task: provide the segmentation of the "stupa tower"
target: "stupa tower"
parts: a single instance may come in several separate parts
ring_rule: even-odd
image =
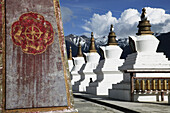
[[[94,68],[95,70],[99,62],[100,56],[97,52],[96,48],[95,47],[95,40],[93,34],[93,32],[91,32],[91,42],[90,46],[89,51],[88,53],[84,53],[86,57],[87,63],[85,65],[84,69],[81,71],[79,71],[80,74],[81,72],[84,77],[83,80],[80,81],[80,84],[76,85],[78,86],[77,89],[79,91],[86,91],[86,86],[90,85],[89,84],[90,79],[93,79],[91,80],[95,81],[97,77],[97,75],[93,72]]]
[[[108,41],[107,45],[118,45],[116,39],[116,35],[114,31],[113,30],[113,24],[111,24],[109,36],[108,34]]]
[[[94,52],[98,52],[97,51],[95,47],[95,40],[93,34],[93,32],[91,32],[91,41],[90,48],[89,49],[90,53]]]
[[[77,57],[83,57],[82,48],[80,42],[81,41],[79,41],[77,54]]]
[[[122,65],[124,61],[123,59],[120,59],[120,57],[122,53],[122,49],[118,46],[116,39],[116,35],[114,31],[113,30],[113,25],[111,25],[110,30],[110,32],[108,36],[108,42],[106,46],[103,46],[99,47],[103,50],[105,58],[105,59],[100,61],[98,66],[97,67],[94,71],[97,75],[97,80],[95,82],[91,83],[89,83],[89,87],[86,88],[86,92],[89,93],[97,95],[108,95],[108,89],[112,88],[112,84],[114,84],[118,83],[123,80],[123,75],[118,69],[118,67]]]
[[[125,61],[121,67],[118,68],[123,72],[124,72],[123,80],[121,83],[113,85],[112,89],[109,90],[109,97],[116,99],[132,101],[157,101],[156,97],[160,95],[160,93],[156,94],[151,91],[155,90],[154,86],[155,88],[154,82],[156,78],[169,77],[170,77],[170,73],[163,73],[169,70],[170,64],[170,63],[166,57],[163,53],[157,52],[157,48],[159,43],[159,40],[154,36],[152,31],[151,30],[151,26],[149,20],[148,21],[145,15],[146,15],[146,9],[144,8],[143,7],[141,17],[141,21],[139,21],[138,28],[138,33],[135,34],[138,36],[129,36],[129,43],[134,53],[128,55]],[[166,85],[164,85],[164,88],[161,89],[161,78],[156,84],[160,87],[156,90],[158,91],[165,90]],[[162,84],[166,84],[166,82],[167,81],[162,79],[165,83]],[[154,87],[150,87],[151,82]],[[139,90],[139,83],[141,84]],[[135,89],[131,88],[135,86]],[[147,94],[144,92],[147,91]],[[137,78],[139,77],[140,79]]]
[[[73,57],[74,61],[74,66],[71,72],[71,76],[72,78],[71,82],[73,86],[73,90],[75,90],[74,83],[75,85],[75,82],[79,81],[81,79],[81,75],[78,73],[85,62],[82,51],[82,48],[79,40],[78,46],[77,55],[76,56],[78,57]]]
[[[72,60],[72,47],[70,45],[69,54],[68,60]]]
[[[152,32],[150,28],[151,28],[151,25],[149,20],[147,20],[146,13],[146,9],[144,8],[143,7],[141,17],[141,21],[139,21],[139,23],[137,27],[140,29],[138,29],[138,33],[135,34],[137,35],[151,35],[155,32]]]

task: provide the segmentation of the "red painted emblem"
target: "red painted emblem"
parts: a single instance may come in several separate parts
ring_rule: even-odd
[[[52,44],[54,39],[54,33],[52,25],[47,21],[45,20],[43,16],[37,13],[29,12],[31,13],[26,13],[20,16],[19,20],[13,23],[12,26],[11,34],[14,44],[21,47],[23,52],[26,53],[31,54],[35,54],[33,55],[39,54],[45,51],[47,47],[48,46]]]

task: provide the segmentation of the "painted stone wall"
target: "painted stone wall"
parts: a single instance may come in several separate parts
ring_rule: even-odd
[[[54,7],[53,0],[6,0],[6,45],[5,43],[6,49],[6,81],[5,86],[6,84],[6,109],[27,108],[53,107],[58,106],[68,106],[66,85],[64,76],[64,72],[62,59],[62,55],[60,47],[57,27],[55,11]],[[48,32],[48,28],[45,29],[46,23],[41,24],[43,25],[38,25],[35,21],[41,21],[41,18],[43,18],[50,23],[54,33],[54,35],[51,30],[51,34]],[[51,35],[54,39],[52,43],[48,45],[45,41],[37,40],[43,37],[44,39],[46,35],[49,40]],[[33,13],[34,16],[32,18],[22,17],[25,19],[24,22],[19,19],[22,15],[29,13]],[[13,26],[13,24],[19,20],[19,24]],[[43,52],[41,50],[46,44],[47,46]],[[38,45],[42,45],[42,47],[38,49]],[[41,15],[39,18],[36,14]],[[20,40],[14,40],[18,38]],[[35,51],[38,51],[35,55]],[[27,53],[24,49],[28,51]]]

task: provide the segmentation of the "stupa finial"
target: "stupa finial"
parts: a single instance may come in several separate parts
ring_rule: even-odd
[[[91,39],[93,36],[93,32],[91,32]]]
[[[78,48],[77,57],[83,57],[82,50],[80,42],[80,41],[79,39]]]
[[[144,8],[142,9],[141,20],[147,20],[146,15],[146,9]]]
[[[111,24],[110,31],[111,32],[113,32],[113,24]]]
[[[91,32],[91,42],[89,51],[92,52],[97,52],[96,48],[95,47],[95,40],[93,34],[93,32]]]
[[[70,44],[69,56],[68,60],[72,60],[72,48]]]
[[[151,25],[149,21],[148,19],[147,21],[146,14],[146,9],[144,8],[143,7],[141,17],[141,21],[139,21],[139,23],[137,27],[140,29],[138,29],[138,33],[135,34],[137,35],[152,35],[153,33],[150,29]]]
[[[116,36],[114,31],[113,33],[113,24],[111,24],[109,36],[108,34],[108,41],[107,45],[118,45],[116,41]]]

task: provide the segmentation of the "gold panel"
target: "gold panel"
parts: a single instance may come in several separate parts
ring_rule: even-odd
[[[148,90],[149,92],[150,88],[150,80],[147,80],[146,83],[146,90]]]
[[[168,90],[170,90],[170,80],[168,80]]]
[[[155,91],[156,89],[156,81],[154,80],[152,80],[152,90]]]
[[[160,92],[161,88],[161,80],[158,79],[157,82],[157,90],[159,90]]]
[[[145,81],[143,80],[141,80],[141,90],[144,91],[145,91]]]
[[[163,90],[167,90],[167,80],[163,80]]]
[[[135,85],[135,90],[137,90],[138,92],[139,88],[139,80],[135,79],[137,80],[134,82],[136,82]]]

